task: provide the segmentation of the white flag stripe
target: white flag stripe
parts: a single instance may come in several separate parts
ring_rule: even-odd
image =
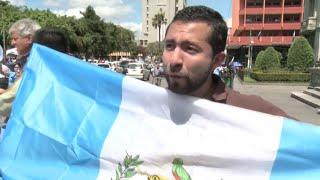
[[[161,88],[138,82],[130,78],[125,78],[123,82],[122,102],[119,114],[104,144],[101,155],[101,169],[98,180],[114,177],[117,164],[122,162],[127,152],[131,154],[139,154],[144,162],[140,169],[144,173],[161,175],[169,178],[173,178],[171,171],[172,164],[167,164],[175,158],[181,158],[184,162],[184,166],[194,180],[207,178],[214,179],[253,179],[269,179],[271,169],[278,148],[282,124],[282,118],[226,105],[222,105],[205,100],[201,100],[190,97],[173,94]],[[192,111],[194,114],[185,114]],[[135,89],[129,88],[136,85]],[[178,109],[183,107],[183,111]],[[237,117],[233,114],[237,112]],[[144,96],[148,93],[148,97]]]

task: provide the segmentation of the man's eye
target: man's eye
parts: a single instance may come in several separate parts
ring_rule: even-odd
[[[165,45],[165,49],[168,50],[173,50],[174,48],[174,44],[172,43],[166,43]]]
[[[186,50],[188,50],[186,51],[191,54],[195,54],[199,51],[197,49],[191,46],[188,46]]]

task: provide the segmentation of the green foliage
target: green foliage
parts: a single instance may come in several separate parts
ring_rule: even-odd
[[[116,180],[125,179],[133,177],[137,173],[136,168],[144,162],[139,160],[139,155],[134,156],[134,157],[131,155],[128,154],[128,152],[122,164],[120,163],[119,162],[116,171]]]
[[[245,74],[244,79],[243,81],[247,83],[254,83],[257,81],[253,79],[249,76],[247,74],[246,76]]]
[[[256,58],[255,64],[254,68],[259,69],[259,70],[262,69],[264,61],[263,63],[264,58],[263,60],[264,50],[263,50],[259,52]]]
[[[162,24],[166,24],[167,23],[167,19],[165,18],[165,14],[162,12],[160,12],[156,14],[155,15],[152,19],[152,26],[156,28],[159,28],[159,30]]]
[[[281,71],[267,72],[269,73],[256,71],[250,74],[250,77],[258,81],[285,81],[302,82],[306,82],[310,80],[310,74],[308,73],[297,73],[293,72]]]
[[[160,45],[161,39],[160,40],[161,36],[160,38],[161,27],[162,25],[167,23],[167,19],[165,18],[165,14],[162,12],[160,12],[156,14],[155,15],[152,19],[152,26],[156,28],[158,28],[158,36],[159,40],[158,45],[159,51],[161,48],[161,43]]]
[[[289,49],[287,61],[287,66],[291,71],[306,72],[307,72],[309,68],[313,65],[314,58],[314,54],[312,48],[308,42],[307,39],[301,36],[302,37],[296,37],[294,41]]]
[[[268,47],[265,51],[260,51],[257,56],[257,58],[255,64],[255,68],[264,71],[268,71],[280,68],[280,60],[281,54],[272,47]]]
[[[16,21],[22,18],[30,18],[35,20],[43,27],[55,27],[63,29],[67,34],[69,41],[70,51],[74,54],[88,57],[99,58],[106,58],[110,52],[117,51],[123,51],[132,52],[133,54],[137,54],[137,46],[134,40],[134,33],[131,31],[122,27],[109,23],[104,22],[95,12],[94,8],[90,6],[87,7],[85,11],[80,13],[84,16],[79,19],[75,19],[75,17],[58,16],[49,10],[30,9],[26,7],[17,7],[12,5],[6,1],[0,1],[0,11],[3,16],[0,21],[0,30],[5,29],[6,43],[8,46],[10,42],[8,31],[11,25]]]
[[[147,46],[146,51],[148,55],[153,56],[160,57],[162,55],[163,51],[164,42],[160,42],[160,49],[159,46],[157,42],[153,42],[155,43],[149,43]]]

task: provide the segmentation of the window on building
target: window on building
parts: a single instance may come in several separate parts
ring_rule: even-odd
[[[146,15],[147,19],[149,17],[149,13],[147,13]]]
[[[147,0],[147,5],[149,5],[149,0]]]
[[[294,30],[284,30],[282,33],[283,36],[293,36],[293,35],[297,36],[299,32],[299,30],[296,30],[294,33]]]
[[[247,0],[247,2],[246,6],[249,7],[258,7],[256,6],[261,7],[263,6],[263,1],[261,0]]]
[[[282,35],[281,31],[275,30],[270,30],[268,31],[263,31],[263,36],[281,36]]]
[[[268,6],[280,6],[281,5],[281,1],[279,0],[266,0],[265,5]]]
[[[266,15],[265,18],[265,23],[280,23],[281,21],[281,15]]]
[[[262,22],[262,15],[248,15],[246,18],[246,23],[258,23]]]
[[[300,6],[301,4],[301,0],[285,0],[285,6]]]
[[[149,12],[149,7],[147,7],[147,12]]]
[[[245,30],[247,31],[243,31],[238,35],[241,36],[248,36],[255,37],[256,36],[261,36],[261,34],[259,35],[260,31],[261,30],[251,30],[251,33],[250,30]]]
[[[147,19],[146,24],[149,25],[149,21]]]
[[[149,32],[149,27],[146,28],[147,32]]]
[[[284,17],[284,22],[300,22],[300,14],[285,14]]]

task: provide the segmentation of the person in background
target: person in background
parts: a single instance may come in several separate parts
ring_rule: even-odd
[[[10,26],[9,33],[11,36],[11,45],[13,45],[16,49],[18,53],[17,62],[18,62],[22,65],[22,69],[27,60],[27,58],[29,54],[32,47],[34,33],[39,29],[41,28],[39,24],[35,21],[27,18],[28,19],[23,19],[19,20]]]
[[[37,43],[59,51],[63,53],[67,53],[68,47],[68,41],[66,36],[63,32],[63,31],[57,28],[44,28],[35,32],[34,37],[32,40],[35,43]],[[17,78],[15,83],[4,94],[0,95],[0,117],[3,116],[3,117],[9,117],[11,110],[12,104],[16,94],[18,87],[19,87],[21,78]],[[0,120],[0,125],[2,124],[3,127],[5,127],[6,122],[2,122]],[[3,131],[3,129],[0,133],[0,138]],[[5,120],[7,121],[9,119],[8,118]]]
[[[226,87],[225,83],[218,76],[213,74],[214,69],[221,65],[225,58],[224,49],[225,49],[227,34],[227,26],[221,15],[216,11],[210,8],[203,6],[190,6],[181,10],[177,13],[168,27],[165,34],[163,55],[162,57],[164,65],[166,78],[168,85],[168,89],[175,93],[189,95],[210,100],[216,102],[222,103],[266,113],[281,116],[288,116],[285,112],[271,103],[264,100],[260,97],[253,95],[245,95]]]
[[[14,66],[14,71],[9,73],[8,80],[8,87],[11,87],[15,81],[17,79],[21,77],[22,73],[22,69],[21,64],[17,63]]]
[[[65,32],[58,28],[49,27],[45,27],[45,28],[40,29],[37,31],[36,32],[33,39],[33,42],[36,43],[46,46],[53,49],[64,53],[68,53],[68,39],[65,33]]]

